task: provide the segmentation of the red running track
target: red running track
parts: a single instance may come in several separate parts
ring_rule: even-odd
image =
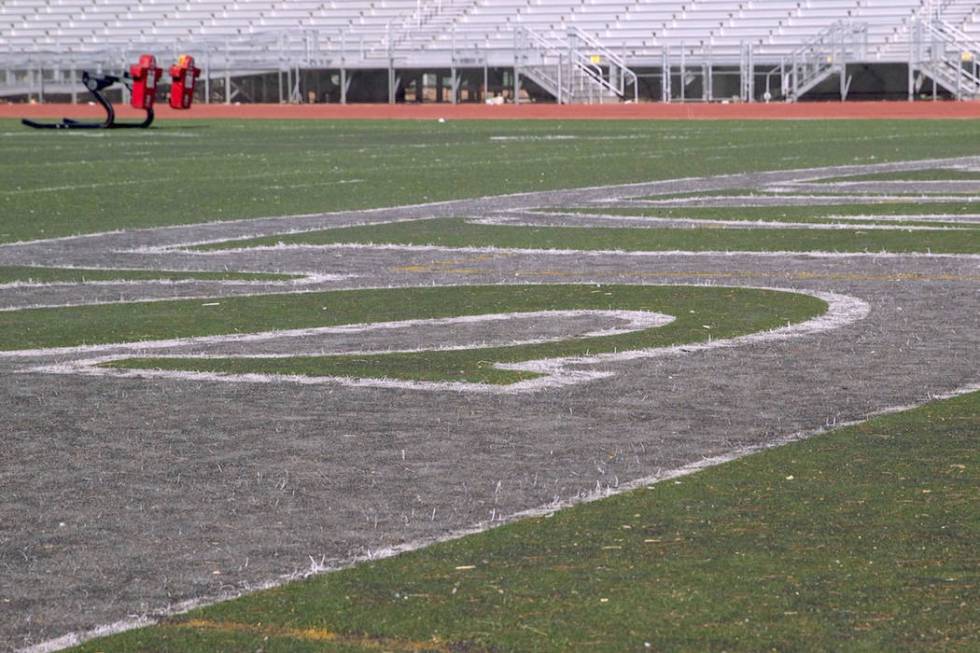
[[[805,120],[830,119],[980,119],[980,101],[921,101],[917,102],[825,102],[787,104],[783,103],[679,104],[646,103],[605,105],[571,105],[539,104],[515,105],[447,104],[351,104],[347,105],[329,104],[283,105],[277,104],[197,104],[189,111],[175,111],[164,105],[157,110],[157,119],[320,119],[343,120],[353,119],[462,120]],[[0,118],[59,119],[64,116],[83,119],[100,119],[104,114],[98,106],[58,104],[0,104]],[[142,117],[142,113],[120,106],[116,115],[124,120]]]

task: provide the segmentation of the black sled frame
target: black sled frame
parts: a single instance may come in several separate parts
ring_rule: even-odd
[[[22,124],[37,129],[103,129],[126,128],[148,128],[154,120],[154,113],[152,107],[145,110],[147,116],[141,123],[124,123],[116,122],[114,109],[110,101],[103,95],[102,91],[116,83],[122,81],[120,77],[109,75],[92,75],[83,70],[82,83],[99,104],[103,107],[107,115],[104,122],[82,122],[67,118],[63,118],[61,123],[41,123],[26,119],[22,119]]]

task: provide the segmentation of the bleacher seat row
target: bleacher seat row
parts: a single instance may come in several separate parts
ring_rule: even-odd
[[[749,47],[755,65],[777,65],[834,24],[844,21],[861,25],[867,41],[861,52],[867,63],[908,63],[914,23],[918,15],[938,9],[946,22],[974,42],[980,41],[980,4],[972,0],[231,0],[5,0],[0,5],[0,85],[6,68],[72,68],[124,61],[145,51],[166,52],[194,51],[206,70],[366,69],[448,67],[462,60],[497,67],[513,66],[517,57],[515,39],[523,29],[562,41],[573,29],[588,34],[631,66],[660,67],[666,51],[671,57],[687,56],[690,63],[737,64]]]
[[[5,0],[0,6],[0,53],[13,56],[52,52],[78,54],[115,49],[136,50],[148,44],[211,44],[215,49],[249,43],[255,35],[275,32],[304,33],[303,46],[320,54],[346,50],[346,61],[355,67],[360,59],[392,54],[403,59],[433,60],[453,50],[480,50],[505,56],[512,46],[514,26],[525,26],[544,33],[562,32],[572,25],[592,34],[629,60],[656,57],[663,46],[720,52],[751,42],[758,57],[777,59],[837,20],[863,21],[869,25],[869,55],[875,60],[901,60],[908,55],[903,27],[925,0],[425,0],[238,0],[229,3],[212,0],[155,0],[135,3],[121,0]],[[967,33],[980,36],[980,7],[972,0],[943,0],[944,17]]]

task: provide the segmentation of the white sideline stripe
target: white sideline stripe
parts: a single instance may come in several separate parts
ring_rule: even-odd
[[[213,239],[190,241],[167,245],[143,245],[137,247],[113,250],[117,253],[131,254],[135,253],[144,254],[170,254],[175,252],[182,253],[185,248],[208,246],[217,244],[260,239],[293,236],[331,230],[341,230],[351,228],[379,226],[410,222],[446,219],[442,216],[423,215],[416,217],[399,217],[378,221],[354,221],[341,224],[308,226],[292,228],[281,230],[258,232],[243,235],[227,236]]]
[[[928,159],[922,160],[923,166],[904,166],[893,172],[919,172],[927,170],[941,170],[947,168],[972,171],[977,164],[978,157],[968,155],[961,157],[953,157],[946,159],[948,165],[934,165],[943,159]],[[863,176],[874,173],[864,172],[855,172],[842,175],[836,174],[829,177],[824,175],[803,177],[790,183],[813,183],[819,186],[829,186],[839,183],[876,183],[880,181],[896,183],[918,183],[923,181],[943,182],[944,180],[860,180],[853,179],[849,181],[833,182],[824,180],[836,177],[852,177]],[[873,169],[889,166],[888,162],[861,164],[843,164],[837,167],[859,167]],[[917,161],[908,160],[893,163],[906,163],[915,164]],[[952,180],[956,181],[979,181],[977,180]]]
[[[273,273],[254,273],[258,274],[282,274],[297,277],[292,279],[275,280],[219,279],[192,278],[171,280],[150,278],[144,279],[92,280],[37,282],[22,280],[5,283],[0,283],[0,290],[40,288],[55,288],[77,286],[138,286],[142,285],[173,286],[199,284],[215,284],[251,287],[252,286],[287,286],[304,285],[349,279],[352,275],[337,274]]]
[[[735,202],[734,206],[743,207],[758,207],[773,206],[770,202],[754,204],[753,200],[798,200],[823,201],[822,206],[847,205],[846,199],[854,203],[881,203],[890,202],[943,203],[957,201],[968,203],[980,202],[980,198],[972,195],[941,195],[934,193],[920,195],[913,192],[902,195],[893,195],[863,191],[855,195],[835,194],[793,194],[795,189],[784,189],[776,187],[754,189],[754,194],[706,195],[657,199],[655,195],[647,197],[624,200],[613,199],[603,200],[595,200],[589,204],[617,203],[623,201],[633,206],[644,207],[659,207],[668,208],[674,205],[683,206],[698,205],[704,202],[706,207],[715,207],[725,200]]]
[[[967,187],[967,192],[971,192],[975,189],[980,189],[980,179],[946,179],[942,180],[862,180],[827,182],[818,182],[820,186],[831,188],[841,187],[845,189],[856,186],[860,186],[869,184],[880,185],[885,188],[906,186],[909,184],[921,185],[927,189],[931,186],[944,186],[948,185],[954,187],[963,186]],[[801,185],[804,184],[811,185],[815,184],[802,181],[793,183]]]
[[[0,312],[13,312],[25,310],[62,308],[70,308],[124,304],[209,300],[217,299],[223,301],[239,298],[278,295],[283,296],[308,294],[322,292],[331,292],[330,290],[315,288],[281,292],[265,292],[218,295],[214,292],[201,295],[182,295],[161,297],[157,296],[139,296],[115,300],[100,300],[84,302],[70,302],[46,304],[31,304],[0,307]],[[324,275],[318,281],[324,282],[349,280],[361,276],[356,274],[347,275]],[[337,288],[335,291],[369,289],[367,288]],[[140,286],[141,282],[132,282],[124,285]],[[317,282],[311,281],[300,285],[309,285]],[[4,352],[0,350],[0,357],[4,357]],[[260,281],[257,285],[265,286]]]
[[[624,184],[611,184],[539,191],[525,191],[509,194],[474,197],[415,204],[323,213],[312,213],[284,216],[214,221],[147,228],[152,231],[169,231],[207,226],[246,224],[263,220],[283,221],[298,218],[349,216],[354,214],[363,215],[398,210],[402,211],[423,209],[465,203],[538,196],[551,193],[558,194],[595,191],[628,193],[630,188],[641,188],[652,185],[700,182],[709,183],[745,177],[749,174],[760,176],[780,174],[805,176],[787,181],[760,182],[764,184],[791,184],[810,179],[826,179],[827,173],[840,174],[840,170],[858,169],[854,174],[866,174],[877,171],[888,172],[940,168],[946,166],[974,166],[980,161],[980,157],[974,156],[955,157],[859,164],[859,163],[792,169],[763,171],[756,173],[739,172],[719,175],[651,180]],[[0,243],[0,251],[9,247],[72,240],[78,238],[95,238],[106,235],[126,233],[134,230],[112,230],[110,231],[4,243]],[[648,196],[648,192],[641,196],[632,196],[638,199]],[[711,188],[702,190],[725,190],[725,188]],[[687,191],[664,191],[673,193]]]
[[[413,245],[376,243],[335,243],[315,245],[309,244],[280,244],[276,245],[206,251],[194,250],[175,250],[183,254],[203,256],[294,250],[323,251],[338,249],[356,249],[414,252],[434,252],[485,254],[513,254],[575,256],[608,256],[647,257],[681,256],[690,257],[731,257],[736,256],[838,258],[872,257],[885,258],[949,258],[973,260],[980,260],[980,254],[966,254],[919,252],[904,253],[883,251],[873,252],[798,251],[790,250],[766,251],[733,250],[729,251],[708,251],[670,250],[656,251],[592,250],[542,249],[527,248],[475,247],[471,246],[455,247],[432,245]]]
[[[519,218],[524,214],[544,216],[577,217],[599,217],[617,219],[643,219],[704,221],[714,223],[726,223],[731,221],[710,219],[644,215],[610,214],[600,212],[605,209],[636,209],[629,205],[595,207],[595,211],[588,207],[589,212],[543,209],[517,210],[479,218],[469,218],[470,221],[484,220],[508,217]],[[974,221],[980,218],[980,212],[967,214],[932,213],[918,214],[867,214],[851,215],[831,214],[811,216],[819,219],[853,221],[857,222],[870,221],[890,221],[894,222],[913,221],[946,221],[950,222],[961,221],[964,226],[973,226]],[[712,206],[703,208],[731,209],[735,210],[746,208],[781,208],[781,206],[746,207],[738,205],[730,206]],[[733,221],[743,224],[747,223],[752,224],[761,220],[751,220]],[[804,225],[821,224],[819,223],[799,223]],[[515,213],[519,215],[508,216],[507,213]],[[784,205],[793,208],[800,205]],[[778,224],[789,224],[784,221]],[[854,226],[865,226],[860,224]]]
[[[564,500],[499,517],[496,521],[484,521],[437,536],[423,538],[392,547],[384,547],[331,563],[311,561],[309,569],[288,574],[234,591],[228,591],[209,596],[185,600],[151,613],[99,626],[90,630],[74,632],[18,650],[18,653],[49,653],[80,644],[93,639],[157,624],[162,620],[195,609],[238,598],[314,576],[348,569],[362,563],[390,558],[400,554],[414,552],[436,544],[457,540],[525,519],[546,517],[564,509],[618,495],[686,476],[757,453],[864,423],[877,416],[893,414],[920,407],[930,402],[953,398],[980,390],[980,383],[971,383],[948,392],[929,396],[921,402],[885,408],[868,414],[866,418],[837,423],[830,426],[785,435],[769,442],[737,448],[727,453],[705,458],[673,469],[665,470],[612,487],[608,486]]]
[[[534,214],[544,217],[572,217],[606,221],[630,223],[629,226],[616,226],[620,228],[663,229],[662,224],[670,223],[684,225],[715,227],[719,226],[736,227],[748,230],[763,227],[769,229],[849,230],[876,230],[909,232],[914,231],[974,231],[977,227],[971,227],[967,221],[961,226],[938,225],[934,226],[887,224],[828,222],[813,223],[758,220],[730,220],[638,215],[634,216],[596,213],[548,213],[543,212]],[[496,226],[525,227],[554,227],[564,229],[591,229],[596,225],[567,223],[552,225],[532,222],[518,217],[491,217],[467,219],[466,223]],[[890,217],[880,218],[859,216],[851,219],[889,221]],[[843,216],[821,216],[821,219],[835,220]]]
[[[930,190],[926,188],[918,188],[919,181],[904,181],[903,184],[917,184],[915,190],[897,190],[889,187],[879,191],[862,189],[856,191],[852,188],[835,191],[833,185],[811,179],[795,179],[790,181],[775,181],[749,189],[756,192],[771,193],[770,197],[847,197],[845,190],[855,193],[855,196],[863,196],[870,200],[877,198],[892,198],[898,200],[908,200],[920,197],[928,202],[942,201],[938,198],[947,198],[953,200],[968,198],[973,194],[973,190]],[[865,186],[878,185],[882,181],[852,182],[852,186],[859,183]],[[749,197],[746,195],[715,195],[712,197]],[[647,197],[657,198],[656,194]],[[977,201],[975,194],[972,201]],[[942,193],[949,193],[945,197]],[[682,200],[687,198],[676,198]]]
[[[239,270],[212,270],[190,269],[179,269],[165,268],[161,269],[145,267],[141,268],[113,266],[85,265],[66,263],[55,266],[43,264],[34,264],[12,265],[11,267],[42,270],[57,269],[63,270],[86,271],[129,272],[166,273],[180,274],[211,273],[274,274],[287,274],[295,276],[315,276],[316,272],[297,271],[293,272],[270,272],[266,270],[257,271]]]
[[[446,216],[423,215],[416,217],[398,217],[378,222],[354,222],[337,225],[304,227],[229,237],[183,242],[178,244],[142,246],[119,250],[123,253],[147,253],[152,254],[181,253],[198,254],[203,252],[189,248],[269,238],[285,237],[358,227],[368,227],[419,221],[446,219]],[[528,208],[506,209],[511,212],[538,213],[542,215],[569,216],[591,216],[615,219],[638,218],[656,218],[656,216],[624,216],[595,213],[579,213],[556,211],[545,211],[549,206]],[[980,218],[980,214],[925,214],[905,216],[905,218],[922,220],[935,219]],[[785,223],[756,221],[756,223],[781,227],[785,225],[816,229],[847,228],[825,223]],[[660,218],[677,222],[701,223],[718,225],[723,224],[741,225],[752,224],[751,221],[701,220],[694,218]],[[849,216],[827,215],[827,219],[884,220],[899,220],[902,216],[869,215],[865,216]],[[202,253],[229,252],[238,253],[265,249],[274,246],[265,245],[260,246],[206,250]],[[920,230],[950,229],[950,227],[902,227],[883,225],[870,226],[866,228]],[[492,220],[492,216],[484,218],[467,218],[468,222],[479,224],[485,220]],[[609,204],[621,202],[611,198],[603,202]]]
[[[648,311],[600,310],[583,309],[577,310],[538,311],[486,314],[372,323],[362,323],[316,328],[265,332],[253,334],[235,334],[195,337],[157,341],[146,341],[90,346],[98,351],[119,350],[134,350],[142,354],[142,350],[182,345],[254,342],[321,335],[347,334],[430,326],[468,324],[519,319],[550,318],[569,318],[585,316],[608,317],[628,322],[622,327],[613,327],[584,333],[581,337],[613,336],[667,325],[675,320],[674,316]],[[238,355],[177,354],[167,357],[199,359],[224,358],[291,358],[301,356],[348,356],[411,353],[423,351],[456,351],[480,348],[481,345],[447,346],[427,348],[368,350],[335,353],[327,352]],[[108,361],[135,357],[115,355],[80,361],[34,367],[26,371],[57,373],[97,373],[86,369]],[[522,346],[565,340],[570,336],[519,340],[496,346]],[[32,355],[71,353],[62,349],[30,350]],[[29,355],[19,352],[10,352],[17,356]]]
[[[326,376],[322,377],[252,373],[234,374],[147,369],[123,369],[98,367],[105,363],[125,357],[115,356],[33,367],[23,371],[59,374],[73,374],[124,378],[185,380],[232,383],[291,383],[301,385],[337,385],[360,388],[382,388],[440,392],[444,391],[505,395],[530,393],[610,377],[614,372],[572,369],[581,365],[597,365],[660,357],[783,340],[835,329],[862,319],[868,315],[870,308],[866,302],[855,297],[828,292],[764,288],[755,289],[802,293],[828,302],[827,312],[815,318],[769,331],[753,333],[720,340],[628,351],[527,361],[519,363],[495,363],[494,369],[529,372],[541,375],[535,378],[506,385],[459,382],[439,382]],[[208,358],[204,356],[168,356],[172,358]],[[662,320],[666,316],[652,314],[649,320]],[[366,330],[365,325],[355,325],[359,329]],[[448,318],[445,323],[451,323],[454,319]],[[477,347],[463,347],[459,349],[473,349]],[[232,355],[219,358],[237,358]]]
[[[0,312],[12,312],[37,309],[72,308],[126,304],[207,300],[229,301],[241,298],[269,296],[271,295],[286,296],[334,292],[348,292],[370,290],[390,290],[410,288],[418,288],[418,285],[390,285],[384,286],[366,285],[331,289],[307,289],[288,292],[273,292],[245,293],[229,295],[217,295],[213,294],[177,296],[170,297],[138,296],[124,299],[52,304],[35,304],[0,307]],[[541,283],[522,281],[512,282],[481,283],[480,286],[516,286],[545,285]],[[22,351],[38,352],[71,353],[75,348],[70,347],[59,349],[33,349]],[[546,285],[612,285],[607,282],[565,282]],[[361,275],[351,274],[349,275],[337,275],[340,280],[359,278]],[[132,344],[120,342],[92,346],[99,347]],[[0,349],[0,358],[20,350],[4,351]],[[663,284],[646,284],[627,283],[614,285],[665,285]],[[461,287],[456,285],[441,285],[432,287],[451,288]],[[674,283],[669,285],[705,285],[707,284]]]
[[[523,142],[554,141],[579,140],[580,137],[576,135],[555,134],[553,135],[530,135],[504,136],[498,135],[489,137],[489,141],[514,141]],[[617,140],[631,139],[631,136],[617,137]],[[600,140],[607,140],[605,137]]]

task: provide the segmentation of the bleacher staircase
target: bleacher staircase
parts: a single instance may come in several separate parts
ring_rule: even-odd
[[[910,75],[917,72],[933,80],[958,99],[977,99],[980,95],[980,43],[971,39],[964,33],[938,16],[929,16],[918,20],[912,25],[910,43]]]
[[[846,99],[849,83],[845,67],[850,62],[860,61],[866,56],[868,31],[867,24],[841,21],[835,23],[793,52],[788,59],[788,68],[782,76],[782,96],[789,101],[795,101],[833,75],[839,75],[840,79],[842,99]]]
[[[553,96],[558,103],[592,103],[615,102],[637,99],[637,76],[616,53],[602,45],[598,40],[577,28],[571,28],[564,39],[542,35],[526,27],[518,26],[515,30],[515,97],[518,97],[519,77],[523,75],[535,82],[540,88]]]

